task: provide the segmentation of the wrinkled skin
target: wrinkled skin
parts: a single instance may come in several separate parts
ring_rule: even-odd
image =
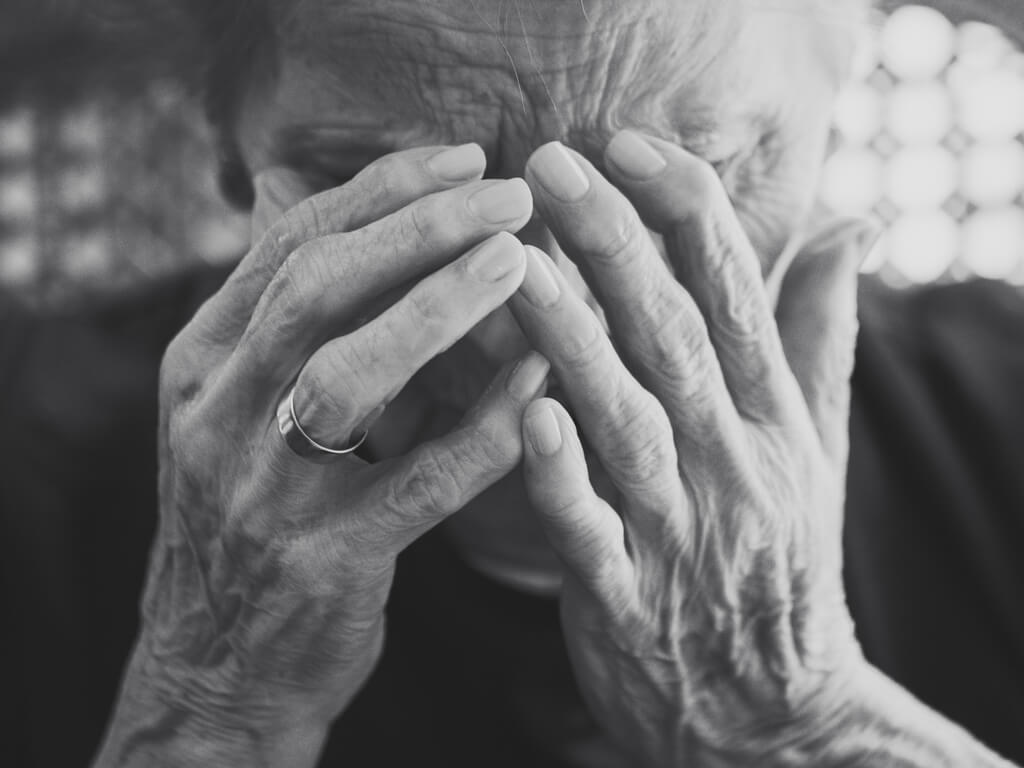
[[[853,38],[839,10],[817,22],[793,10],[751,12],[745,1],[668,0],[576,3],[563,0],[496,2],[394,0],[390,2],[314,0],[290,18],[276,86],[253,93],[239,136],[252,169],[284,162],[347,179],[373,157],[408,146],[467,141],[479,142],[488,156],[490,176],[519,176],[531,151],[548,140],[563,140],[598,163],[608,141],[618,128],[634,127],[681,145],[717,166],[767,271],[800,226],[813,198],[832,97]]]
[[[469,561],[507,580],[513,571],[548,587],[564,576],[563,623],[582,691],[618,745],[649,765],[749,765],[755,756],[805,750],[807,735],[835,720],[858,656],[842,594],[840,553],[846,387],[854,326],[850,297],[857,255],[845,247],[819,248],[821,266],[787,269],[807,225],[844,35],[793,13],[745,12],[738,3],[637,2],[310,2],[279,5],[289,11],[276,80],[249,93],[239,128],[241,146],[258,182],[253,247],[240,269],[173,345],[164,364],[161,524],[147,594],[139,669],[204,701],[202,721],[227,711],[228,732],[255,722],[314,723],[320,735],[368,676],[379,653],[393,562],[403,547],[462,507],[449,532]],[[323,443],[340,444],[367,425],[378,461],[313,465],[291,454],[276,434],[275,407],[296,376],[297,416]],[[505,219],[487,224],[465,213],[484,161],[443,182],[426,164],[445,144],[478,141],[492,177],[527,176],[502,187]],[[623,125],[669,164],[655,181],[640,183],[605,150]],[[547,364],[533,352],[522,357],[529,382],[510,387],[508,362],[532,347],[544,353],[574,414],[541,396]],[[485,240],[515,263],[497,281],[475,278],[464,253]],[[559,256],[565,276],[547,276],[547,255],[520,247],[508,234],[527,226],[534,201],[537,213],[522,237],[548,250],[564,249],[584,277]],[[566,179],[587,177],[587,197],[568,203],[553,193],[544,172]],[[547,452],[537,425],[555,418],[564,450]],[[537,291],[552,280],[562,288],[555,304],[536,304]],[[665,238],[664,259],[643,223]],[[525,474],[509,474],[525,454]],[[589,289],[608,316],[604,327]]]
[[[614,138],[607,152],[609,174],[628,199],[579,157],[590,189],[569,203],[550,187],[551,168],[573,161],[569,154],[542,147],[527,166],[537,205],[607,308],[614,348],[581,301],[568,291],[540,307],[532,300],[539,270],[530,270],[512,305],[527,334],[563,381],[602,381],[595,386],[566,386],[575,419],[555,400],[541,400],[528,407],[525,423],[525,477],[531,500],[567,569],[561,600],[566,638],[582,689],[603,725],[647,765],[702,765],[805,764],[821,756],[808,739],[842,719],[863,664],[847,612],[840,573],[848,392],[855,329],[855,275],[863,243],[852,229],[808,244],[784,285],[778,325],[761,279],[758,260],[712,170],[675,145],[630,135]],[[591,486],[577,423],[619,492],[612,500],[601,499]],[[663,234],[676,282],[641,223],[640,215]],[[630,160],[638,145],[659,168]]]
[[[528,154],[547,140],[562,139],[602,167],[604,146],[619,127],[633,126],[692,150],[718,170],[757,253],[773,295],[806,228],[827,132],[830,102],[853,34],[836,13],[817,23],[791,11],[750,13],[742,2],[584,2],[549,0],[508,3],[448,2],[312,2],[291,21],[276,85],[253,94],[239,134],[250,165],[256,170],[283,162],[305,171],[314,183],[346,178],[373,157],[398,148],[433,142],[478,141],[488,156],[488,176],[521,176]],[[530,572],[532,583],[554,585],[559,569],[535,523],[521,512],[526,505],[520,481],[509,479],[480,501],[487,515],[462,514],[449,523],[449,533],[471,562],[493,565],[496,574]],[[453,424],[486,386],[495,368],[529,348],[510,315],[498,311],[417,379],[433,411],[434,432]],[[580,293],[589,292],[540,220],[533,221],[519,236],[553,253]],[[421,437],[381,424],[371,437],[377,454],[388,455]]]
[[[228,281],[169,346],[161,372],[160,519],[143,605],[143,626],[100,765],[177,764],[180,758],[200,764],[310,765],[327,728],[370,674],[382,648],[385,605],[397,556],[407,545],[509,472],[520,460],[519,426],[525,405],[544,388],[549,365],[534,352],[502,371],[457,428],[389,460],[370,464],[350,454],[326,466],[294,454],[278,434],[277,407],[295,380],[295,412],[301,423],[319,423],[308,415],[326,407],[346,436],[357,434],[388,394],[402,389],[414,371],[508,299],[523,279],[524,247],[507,232],[526,223],[533,203],[524,181],[480,181],[485,160],[478,146],[456,149],[457,165],[439,174],[431,162],[447,148],[419,148],[381,158],[344,186],[313,196],[296,175],[278,169],[256,179],[262,195],[254,217],[255,244]],[[377,297],[402,286],[406,290],[382,304]]]

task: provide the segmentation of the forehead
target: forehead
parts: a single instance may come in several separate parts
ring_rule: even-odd
[[[510,46],[509,53],[534,54],[537,66],[546,67],[569,63],[585,53],[588,46],[605,47],[619,37],[643,32],[652,42],[658,37],[671,37],[696,60],[702,48],[716,46],[715,38],[734,26],[747,0],[298,0],[277,0],[275,17],[285,45],[332,56],[344,55],[353,46],[379,48],[415,56],[435,52],[439,63],[456,64],[494,55],[495,49]]]
[[[243,145],[262,155],[329,152],[336,146],[346,146],[347,162],[357,166],[393,149],[419,144],[478,141],[493,161],[515,168],[537,144],[559,138],[586,151],[599,148],[618,127],[643,128],[708,155],[728,153],[728,145],[744,140],[738,134],[751,129],[773,96],[763,87],[752,87],[760,41],[752,41],[746,0],[305,0],[298,3],[280,1],[275,22],[280,34],[277,78],[273,87],[257,100],[259,117],[243,127]]]

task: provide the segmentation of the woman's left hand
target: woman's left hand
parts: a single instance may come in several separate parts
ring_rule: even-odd
[[[615,137],[605,157],[614,186],[583,158],[558,145],[543,146],[530,160],[527,176],[539,211],[566,252],[579,264],[607,314],[611,336],[540,251],[530,250],[528,274],[512,306],[531,342],[552,364],[588,446],[614,485],[617,498],[600,498],[590,482],[583,447],[572,417],[556,400],[533,402],[524,419],[525,475],[530,498],[566,568],[561,610],[571,657],[587,702],[608,732],[647,764],[669,766],[778,764],[783,753],[800,765],[843,711],[862,661],[843,591],[841,541],[847,444],[848,388],[856,329],[854,285],[868,227],[859,223],[833,232],[800,254],[783,286],[777,313],[765,287],[760,263],[713,168],[679,147],[630,132]],[[670,270],[645,225],[664,235]]]

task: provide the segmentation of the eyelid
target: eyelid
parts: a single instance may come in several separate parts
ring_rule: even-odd
[[[282,142],[280,152],[282,164],[290,167],[311,180],[322,181],[327,184],[326,188],[346,183],[374,161],[394,150],[383,146],[364,143],[347,141],[343,144],[331,142],[312,136],[292,135],[287,142]]]
[[[288,166],[304,179],[310,188],[319,192],[338,187],[348,183],[357,173],[340,173],[308,163],[292,163]]]

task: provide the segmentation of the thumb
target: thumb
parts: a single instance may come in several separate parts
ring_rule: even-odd
[[[837,467],[845,466],[848,449],[848,420],[851,377],[857,331],[857,279],[859,268],[879,236],[879,227],[872,222],[848,219],[837,222],[809,240],[797,256],[783,280],[776,316],[786,358],[800,386],[827,455]]]
[[[250,234],[252,243],[257,242],[275,221],[291,208],[303,200],[313,195],[315,191],[300,174],[293,170],[278,165],[259,172],[253,179],[255,198],[252,214]]]

